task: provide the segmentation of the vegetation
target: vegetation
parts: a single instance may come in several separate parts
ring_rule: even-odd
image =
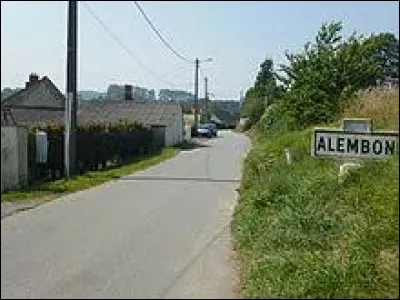
[[[390,33],[381,33],[370,38],[371,44],[376,45],[375,49],[374,57],[378,63],[381,69],[381,78],[398,78],[399,74],[399,41],[394,34]]]
[[[396,131],[400,130],[398,121],[399,117],[399,90],[384,90],[376,89],[368,91],[360,91],[348,104],[344,109],[342,117],[347,118],[370,118],[373,122],[373,127],[376,129],[382,129]]]
[[[235,247],[242,264],[242,281],[244,296],[248,298],[399,298],[399,208],[398,203],[399,157],[395,156],[384,161],[364,163],[362,167],[351,172],[342,183],[338,179],[338,164],[332,159],[313,159],[310,154],[312,125],[338,126],[340,117],[368,117],[372,119],[374,129],[398,130],[399,114],[399,92],[393,90],[371,89],[379,79],[392,74],[398,65],[395,53],[384,49],[392,49],[397,42],[389,33],[365,38],[354,35],[342,42],[340,22],[323,25],[314,44],[308,43],[301,54],[288,55],[289,65],[282,68],[285,75],[279,77],[284,83],[284,91],[266,106],[251,132],[253,147],[245,161],[244,171],[239,200],[232,223]],[[292,154],[292,163],[288,165],[283,152],[288,147]]]
[[[338,117],[347,101],[356,91],[375,85],[377,80],[382,78],[385,70],[381,64],[385,64],[375,56],[386,43],[385,39],[373,37],[368,38],[358,37],[354,34],[344,41],[340,34],[342,27],[341,23],[331,23],[322,27],[316,38],[315,44],[307,43],[302,53],[294,55],[286,55],[291,65],[282,67],[286,77],[284,81],[288,89],[283,98],[283,105],[293,121],[294,128],[302,128],[320,123],[332,122]]]
[[[393,34],[384,33],[367,37],[359,36],[355,33],[345,40],[341,35],[342,27],[341,22],[332,22],[322,26],[317,35],[314,42],[307,42],[299,53],[292,54],[286,53],[288,64],[280,66],[279,72],[274,72],[272,66],[272,60],[266,60],[262,65],[254,85],[247,91],[242,110],[242,116],[250,118],[250,123],[253,127],[261,118],[266,127],[272,126],[277,127],[278,123],[288,129],[303,129],[316,124],[329,123],[337,119],[343,111],[344,107],[348,105],[348,101],[354,97],[358,91],[376,85],[378,81],[388,77],[398,77],[399,63],[399,41]],[[275,106],[273,112],[269,110],[271,105]]]
[[[352,174],[344,184],[340,185],[337,178],[338,168],[333,161],[323,160],[316,160],[310,157],[309,150],[311,132],[307,130],[299,133],[290,133],[262,139],[254,147],[245,163],[245,171],[240,192],[240,201],[234,216],[233,229],[237,249],[242,262],[244,291],[246,298],[399,298],[398,276],[399,231],[398,222],[398,158],[378,163],[369,163]],[[284,149],[289,145],[294,155],[293,165],[287,165],[283,156]]]
[[[110,162],[117,161],[120,165],[135,157],[152,151],[153,143],[153,135],[150,129],[137,122],[131,122],[122,119],[113,123],[91,122],[77,128],[76,138],[77,142],[76,158],[77,164],[77,171],[81,174],[87,171],[98,170],[99,166],[103,168]],[[60,177],[64,169],[63,155],[64,147],[64,131],[63,126],[55,123],[50,123],[43,126],[39,125],[31,128],[29,139],[29,165],[31,181],[42,179],[47,177],[49,171],[52,178]],[[34,132],[38,129],[47,132],[49,144],[48,151],[48,158],[46,166],[39,168],[36,163],[36,154],[35,137]]]
[[[242,112],[241,110],[242,117],[249,118],[249,127],[255,124],[258,122],[267,106],[273,104],[281,95],[283,91],[283,88],[277,85],[277,77],[273,69],[273,62],[271,59],[267,59],[260,65],[261,69],[256,79],[254,86],[247,90],[242,107]]]

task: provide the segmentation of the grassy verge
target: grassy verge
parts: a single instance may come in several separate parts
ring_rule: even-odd
[[[311,129],[299,132],[290,132],[278,134],[261,134],[253,131],[253,147],[246,160],[238,205],[233,218],[232,227],[236,249],[242,264],[242,280],[244,297],[249,298],[399,298],[399,157],[395,156],[385,161],[367,162],[359,169],[352,172],[343,183],[339,183],[338,176],[339,165],[329,159],[315,159],[310,156]],[[290,148],[293,154],[293,163],[287,166],[283,152],[286,147]],[[385,120],[374,128],[393,126],[398,120],[398,115],[392,120]],[[376,119],[376,114],[368,115]]]
[[[181,150],[176,147],[164,148],[160,153],[152,154],[132,160],[131,162],[120,167],[112,168],[100,171],[87,172],[86,174],[73,177],[69,180],[62,179],[41,184],[41,185],[29,187],[16,191],[8,191],[1,194],[1,201],[13,201],[27,199],[32,199],[74,192],[92,187],[117,178],[120,176],[131,174],[157,164],[174,156]]]

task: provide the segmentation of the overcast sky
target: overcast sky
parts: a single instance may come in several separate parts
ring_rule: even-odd
[[[233,1],[173,2],[139,2],[141,6],[165,38],[179,53],[193,61],[197,57],[202,60],[211,57],[214,61],[201,64],[203,74],[209,77],[209,88],[217,99],[239,99],[240,91],[245,90],[253,84],[260,63],[268,56],[277,64],[285,62],[284,50],[296,51],[308,41],[312,41],[321,25],[327,21],[343,21],[345,36],[355,31],[364,34],[391,32],[399,37],[399,3],[395,1],[373,1],[353,2],[349,1],[293,2],[286,1],[242,2]],[[181,89],[193,92],[194,64],[182,61],[163,45],[147,24],[132,1],[87,1],[87,5],[119,39],[130,55],[116,42],[88,11],[82,1],[78,5],[79,22],[78,47],[78,90],[92,90],[105,91],[110,83],[123,84],[128,83],[158,90],[162,88]],[[67,2],[1,1],[1,87],[23,87],[29,73],[35,72],[42,76],[46,75],[64,92],[66,83],[66,36]],[[200,97],[204,90],[202,77],[200,77]]]

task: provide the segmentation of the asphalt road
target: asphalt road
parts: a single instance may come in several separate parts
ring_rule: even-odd
[[[236,198],[236,190],[240,179],[241,163],[249,146],[248,139],[242,135],[223,131],[221,137],[207,141],[208,146],[182,152],[175,158],[146,170],[100,186],[66,196],[35,208],[1,219],[1,298],[234,298],[234,278],[229,224]]]

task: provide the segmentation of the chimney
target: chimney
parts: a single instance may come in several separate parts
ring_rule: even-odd
[[[133,100],[133,89],[132,85],[125,85],[125,100]]]
[[[25,88],[27,88],[38,82],[39,82],[39,76],[35,73],[31,73],[29,76],[29,80],[30,81],[26,82]]]

